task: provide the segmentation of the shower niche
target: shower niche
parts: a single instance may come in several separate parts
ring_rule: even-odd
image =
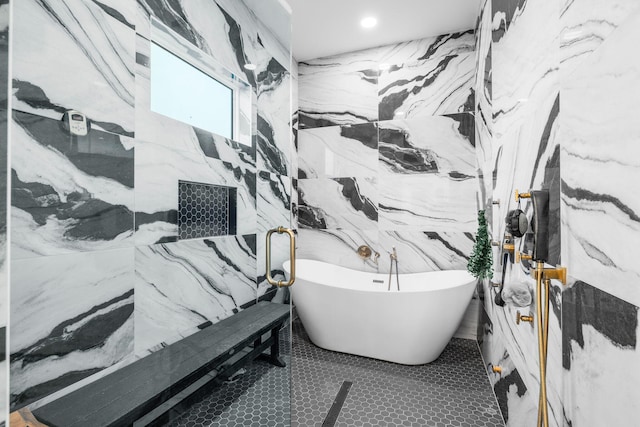
[[[178,240],[184,240],[229,235],[235,235],[237,228],[237,188],[204,183],[185,181],[179,180],[178,185]]]

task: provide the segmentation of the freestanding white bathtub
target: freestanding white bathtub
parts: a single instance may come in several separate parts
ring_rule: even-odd
[[[430,272],[413,274],[400,274],[400,291],[396,291],[396,276],[392,277],[391,291],[387,291],[389,274],[370,273],[357,271],[314,260],[298,259],[296,265],[296,282],[290,289],[297,312],[312,342],[323,349],[363,356],[408,365],[417,365],[431,362],[439,356],[455,332],[472,297],[476,279],[464,270]],[[288,260],[283,266],[288,276],[289,266]]]

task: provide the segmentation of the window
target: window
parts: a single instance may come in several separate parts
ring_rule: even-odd
[[[221,82],[161,47],[155,43],[151,43],[151,110],[202,129],[215,133],[230,139],[234,139],[234,90]]]

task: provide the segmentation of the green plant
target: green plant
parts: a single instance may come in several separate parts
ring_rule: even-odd
[[[469,259],[467,269],[473,276],[480,279],[489,278],[493,277],[493,265],[491,245],[488,235],[486,218],[483,210],[478,211],[478,212],[478,229],[472,255]]]

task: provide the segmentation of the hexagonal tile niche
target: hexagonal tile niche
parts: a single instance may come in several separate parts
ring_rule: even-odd
[[[236,234],[236,188],[209,184],[185,181],[178,181],[178,227],[180,240]]]

